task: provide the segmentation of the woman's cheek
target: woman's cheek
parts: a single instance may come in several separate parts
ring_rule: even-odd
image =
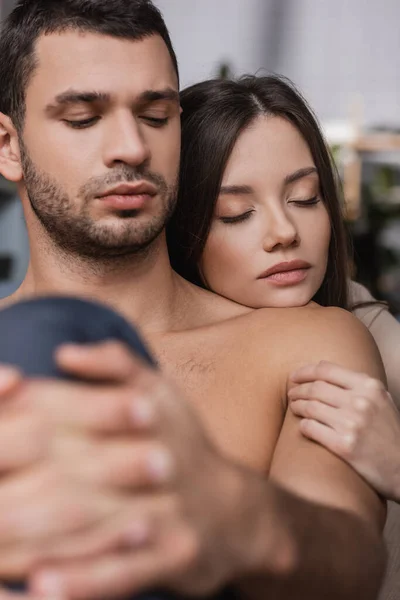
[[[228,232],[224,231],[221,235],[211,234],[208,239],[200,262],[200,270],[209,288],[216,292],[224,295],[229,294],[237,279],[241,279],[241,274],[246,268],[248,261],[248,249],[238,240],[238,236],[232,235]]]

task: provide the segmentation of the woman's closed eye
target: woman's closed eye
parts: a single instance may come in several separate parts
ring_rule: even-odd
[[[219,216],[218,219],[222,222],[228,224],[240,223],[248,219],[254,211],[255,210],[249,210],[245,212],[238,215],[232,216]]]
[[[314,197],[307,199],[302,200],[298,199],[292,199],[287,202],[290,204],[294,204],[301,207],[313,206],[317,204],[322,200],[319,196],[314,196]]]

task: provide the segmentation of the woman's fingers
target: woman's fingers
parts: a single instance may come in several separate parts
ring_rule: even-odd
[[[311,419],[332,428],[336,428],[341,426],[341,414],[337,409],[317,400],[296,400],[291,403],[291,411],[297,416],[303,419]]]
[[[290,380],[292,384],[299,384],[318,381],[322,381],[346,389],[362,388],[368,390],[385,390],[383,383],[364,374],[353,371],[341,366],[325,361],[321,361],[320,363],[312,365],[307,365],[299,369],[291,374]]]
[[[400,437],[400,417],[391,397],[381,381],[330,363],[322,363],[303,367],[293,375],[290,382],[291,388],[288,393],[291,411],[302,419],[299,424],[300,431],[306,437],[320,444],[347,462],[373,487],[386,498],[398,501],[400,497],[398,475],[400,471],[398,445]]]
[[[354,442],[352,434],[343,434],[339,433],[334,429],[324,424],[312,419],[302,419],[300,423],[300,430],[303,435],[314,442],[318,443],[338,456],[342,458],[345,458],[349,452]]]
[[[313,381],[296,385],[289,390],[288,395],[290,402],[293,402],[297,400],[315,400],[335,408],[348,405],[348,392],[337,386],[327,383],[324,381]]]

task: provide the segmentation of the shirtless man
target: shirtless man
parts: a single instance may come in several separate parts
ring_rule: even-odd
[[[73,294],[104,301],[137,325],[162,366],[163,375],[150,371],[118,344],[60,350],[58,361],[65,371],[108,382],[103,387],[52,381],[21,382],[17,373],[4,368],[0,372],[0,391],[12,401],[3,406],[0,438],[8,449],[1,453],[1,467],[9,476],[0,483],[0,577],[29,579],[32,592],[44,597],[82,599],[120,596],[159,586],[179,593],[202,595],[232,583],[246,598],[375,599],[385,563],[380,533],[385,510],[374,492],[344,462],[299,435],[297,419],[285,407],[290,374],[298,365],[323,360],[333,361],[368,374],[371,386],[381,385],[384,375],[376,348],[360,322],[340,310],[319,308],[250,310],[188,284],[171,271],[163,228],[173,208],[179,158],[180,128],[177,66],[166,28],[153,6],[145,0],[26,0],[13,12],[0,40],[0,173],[18,185],[29,232],[31,260],[24,284],[5,304],[38,294]],[[284,233],[277,222],[273,235],[277,247],[284,244]]]

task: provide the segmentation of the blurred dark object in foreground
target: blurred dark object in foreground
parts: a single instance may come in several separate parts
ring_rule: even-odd
[[[12,257],[8,255],[0,255],[0,281],[4,281],[10,278],[12,268],[13,260],[12,262]]]

